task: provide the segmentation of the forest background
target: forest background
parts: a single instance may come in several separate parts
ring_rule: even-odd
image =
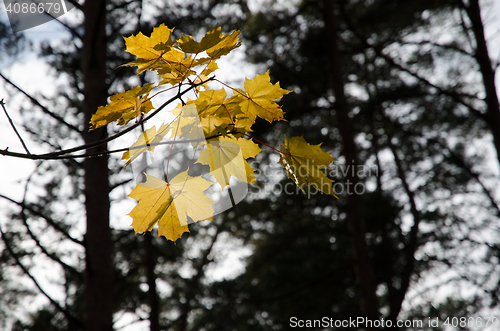
[[[152,78],[118,66],[130,61],[122,37],[141,32],[147,35],[162,22],[179,33],[201,36],[218,23],[226,33],[234,29],[242,30],[242,51],[226,61],[230,73],[220,79],[234,85],[270,69],[271,80],[293,92],[281,101],[288,123],[271,127],[262,121],[253,126],[254,136],[277,148],[283,135],[301,135],[339,160],[329,170],[337,184],[339,200],[325,195],[306,196],[277,190],[289,181],[276,164],[277,156],[270,151],[254,161],[260,175],[246,200],[209,223],[190,225],[191,233],[174,243],[154,235],[135,236],[126,215],[135,204],[126,196],[134,185],[132,171],[121,171],[123,163],[117,156],[59,161],[16,160],[1,157],[0,328],[11,330],[289,330],[292,316],[305,321],[327,316],[339,321],[364,315],[373,320],[423,320],[438,317],[443,323],[447,317],[467,318],[467,329],[494,329],[498,324],[485,326],[487,317],[500,318],[500,193],[499,189],[500,119],[496,73],[500,61],[498,1],[467,0],[406,1],[384,0],[358,1],[165,1],[129,1],[79,2],[62,20],[14,35],[3,15],[0,32],[0,70],[2,85],[0,97],[32,152],[54,151],[101,138],[116,129],[85,133],[89,118],[110,96]],[[5,116],[0,125],[0,148],[23,151]],[[358,185],[361,194],[346,194],[347,187]]]

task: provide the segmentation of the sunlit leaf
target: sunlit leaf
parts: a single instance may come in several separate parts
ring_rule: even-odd
[[[252,79],[245,79],[244,88],[245,86],[245,92],[236,88],[233,97],[234,101],[239,101],[242,110],[248,118],[252,119],[258,116],[270,122],[284,119],[281,106],[276,103],[276,100],[291,92],[291,91],[280,88],[279,83],[273,84],[270,81],[269,70],[265,74],[259,75]]]
[[[243,182],[251,183],[255,181],[254,170],[247,164],[246,159],[255,157],[261,150],[256,144],[249,140],[243,138],[223,137],[208,140],[207,148],[200,152],[200,156],[197,162],[210,166],[211,173],[222,188],[228,185],[231,177],[232,176]]]
[[[189,232],[188,225],[189,218],[194,222],[205,220],[212,220],[213,212],[212,204],[215,202],[208,198],[204,192],[210,187],[213,183],[206,180],[201,177],[190,177],[186,171],[171,179],[169,183],[152,176],[146,175],[147,179],[145,183],[139,183],[129,196],[139,202],[129,214],[133,219],[132,226],[136,233],[151,231],[154,226],[158,224],[159,236],[164,236],[168,239],[174,241],[181,237],[184,232]]]
[[[138,74],[149,68],[162,59],[162,56],[171,50],[173,43],[171,36],[173,30],[162,24],[158,27],[154,28],[150,38],[139,32],[137,35],[126,38],[124,38],[126,43],[126,51],[136,56],[137,59],[126,64],[126,66],[138,66]]]
[[[130,90],[115,95],[110,98],[110,104],[99,107],[95,114],[92,117],[90,123],[90,130],[92,130],[103,126],[115,121],[118,121],[118,125],[125,125],[131,120],[143,114],[147,114],[154,107],[148,97],[149,94],[154,84],[148,84],[144,86],[136,86]]]
[[[125,167],[135,160],[139,156],[143,153],[147,151],[153,152],[157,143],[161,142],[163,138],[170,130],[170,126],[166,124],[162,124],[157,132],[155,126],[141,133],[141,134],[135,143],[130,147],[128,151],[124,152],[122,159],[128,159],[125,165]]]
[[[285,146],[279,144],[282,152],[279,162],[285,169],[288,175],[302,191],[313,189],[335,196],[332,185],[333,181],[327,177],[323,171],[328,169],[329,165],[336,160],[332,158],[329,153],[321,150],[321,144],[315,145],[311,145],[306,142],[303,137],[294,137],[289,139],[285,136]]]
[[[218,44],[208,49],[207,52],[208,56],[214,59],[220,58],[222,56],[227,55],[231,51],[240,46],[241,46],[241,42],[238,42],[238,37],[241,32],[236,30],[230,34],[225,36]]]

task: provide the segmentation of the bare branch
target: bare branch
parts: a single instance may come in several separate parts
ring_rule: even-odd
[[[43,218],[48,223],[58,231],[64,235],[65,237],[73,242],[78,244],[83,245],[83,242],[71,236],[62,228],[58,225],[56,221],[45,215],[28,204],[27,204],[23,202],[19,202],[13,199],[8,197],[1,194],[0,193],[0,198],[2,198],[20,206],[20,207],[29,211],[35,215]]]
[[[80,10],[82,10],[82,6],[75,0],[66,0],[70,3],[76,8]]]
[[[1,77],[9,84],[25,95],[25,96],[29,98],[32,103],[38,106],[42,109],[42,111],[58,121],[59,122],[64,125],[76,132],[81,133],[81,130],[75,126],[71,124],[66,122],[63,118],[56,114],[52,112],[44,106],[39,103],[39,101],[30,95],[11,81],[1,73],[0,72],[0,77]]]
[[[78,39],[82,40],[82,36],[74,29],[58,19],[58,18],[52,15],[48,12],[43,12],[47,15],[52,18],[52,20],[56,21],[65,27],[73,36],[78,38]]]
[[[462,54],[473,58],[474,54],[469,53],[465,50],[461,48],[450,43],[451,44],[441,44],[427,40],[423,40],[425,41],[416,42],[406,41],[402,44],[415,45],[419,45],[417,46],[426,45],[433,45],[431,46],[452,50],[458,52]]]
[[[11,126],[19,139],[21,143],[27,154],[31,154],[28,149],[24,141],[17,130],[14,124],[5,107],[4,99],[3,99],[1,100],[0,101],[0,105],[2,106],[3,110],[9,121]]]
[[[83,326],[82,322],[73,316],[69,311],[64,308],[49,295],[45,292],[34,277],[34,276],[30,274],[29,270],[24,266],[17,255],[13,250],[8,241],[5,237],[5,234],[0,225],[0,236],[5,245],[8,252],[14,259],[16,263],[23,271],[33,282],[38,289],[55,307],[59,311],[68,319],[71,323],[80,327]]]
[[[0,150],[0,155],[36,160],[46,160],[69,159],[94,156],[99,156],[109,154],[109,152],[91,153],[87,155],[86,154],[80,155],[66,155],[68,154],[94,147],[100,146],[114,140],[138,127],[151,118],[156,115],[168,105],[177,99],[180,99],[182,96],[198,86],[202,85],[214,79],[216,77],[212,77],[200,83],[191,84],[190,87],[183,91],[178,93],[164,103],[153,112],[133,125],[119,132],[104,139],[96,141],[92,143],[82,145],[69,149],[43,154],[28,154],[8,151],[8,149]],[[120,149],[119,151],[124,151],[124,149]]]
[[[427,79],[419,75],[408,68],[401,64],[396,62],[393,58],[383,53],[381,45],[375,45],[371,44],[365,36],[360,32],[356,28],[352,21],[350,17],[343,6],[340,6],[341,12],[346,23],[349,28],[360,41],[367,47],[373,49],[378,56],[383,59],[396,68],[409,74],[421,82],[437,90],[440,94],[448,96],[452,98],[456,102],[463,105],[473,113],[481,119],[486,120],[486,114],[484,114],[470,104],[464,100],[460,94],[450,90],[447,90],[444,88],[434,84]]]

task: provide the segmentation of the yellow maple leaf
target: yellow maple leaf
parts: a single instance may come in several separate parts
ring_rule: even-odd
[[[138,203],[129,214],[133,218],[132,226],[136,233],[151,231],[154,226],[158,224],[159,236],[164,236],[168,239],[174,241],[181,237],[184,232],[189,232],[188,223],[188,216],[194,222],[205,220],[213,220],[213,210],[212,205],[214,201],[208,198],[204,193],[213,183],[206,180],[201,177],[190,177],[186,171],[176,176],[168,183],[153,176],[147,175],[147,179],[145,183],[139,183],[128,196],[139,201]]]
[[[200,75],[205,76],[207,76],[212,73],[218,69],[218,66],[216,62],[214,61],[212,61],[207,64],[207,66],[203,70]]]
[[[155,147],[157,143],[161,142],[162,138],[170,131],[170,126],[166,124],[162,124],[157,132],[155,126],[141,133],[141,134],[137,140],[134,144],[130,146],[129,150],[123,153],[122,159],[128,159],[124,167],[128,165],[144,152],[149,151],[154,152]]]
[[[234,89],[235,92],[232,98],[239,102],[242,110],[246,115],[247,118],[254,119],[258,116],[270,122],[278,120],[284,120],[283,113],[281,106],[276,103],[275,99],[280,99],[285,95],[291,92],[280,87],[279,83],[273,84],[270,81],[269,70],[265,74],[259,75],[252,79],[251,80],[246,78],[244,85],[245,91],[238,89]]]
[[[245,159],[255,157],[261,150],[258,145],[249,140],[242,138],[237,138],[229,137],[220,137],[208,140],[207,148],[200,152],[198,162],[210,166],[211,173],[222,188],[228,185],[231,177],[232,176],[243,182],[251,183],[255,182],[254,171]]]
[[[226,55],[234,49],[241,46],[241,42],[238,42],[238,37],[241,31],[235,30],[231,34],[224,36],[224,38],[214,46],[208,49],[207,50],[207,55],[213,59],[221,58],[219,57]]]
[[[160,60],[150,67],[150,70],[154,70],[160,75],[168,74],[169,73],[176,74],[179,79],[177,83],[179,83],[184,80],[191,75],[195,75],[196,73],[192,68],[200,65],[198,60],[191,57],[191,55],[185,58],[185,53],[178,49],[172,48],[171,50],[164,54]]]
[[[198,98],[194,100],[190,100],[187,104],[194,103],[197,107],[198,113],[200,117],[209,116],[227,117],[231,120],[233,115],[242,114],[241,109],[238,102],[231,102],[230,99],[226,99],[227,93],[223,88],[219,90],[214,90],[200,91]]]
[[[126,64],[126,66],[138,66],[138,73],[140,73],[151,67],[161,59],[163,55],[170,51],[174,41],[170,38],[173,30],[162,24],[158,27],[154,28],[150,38],[140,32],[135,36],[124,38],[126,43],[126,51],[136,56],[137,59]]]
[[[218,127],[226,127],[228,128],[234,125],[233,116],[241,113],[241,111],[238,103],[230,103],[226,97],[227,95],[224,89],[214,90],[200,91],[197,99],[188,101],[186,105],[194,104],[196,107],[200,121],[205,137],[212,137],[219,131]]]
[[[285,146],[280,144],[280,148],[282,153],[279,162],[284,167],[288,175],[303,192],[305,192],[304,188],[310,189],[313,188],[324,193],[335,196],[332,185],[333,181],[326,176],[323,170],[328,168],[331,163],[336,160],[328,153],[321,150],[321,144],[315,145],[311,145],[305,141],[302,136],[289,139],[285,136]]]
[[[149,112],[154,107],[148,97],[150,91],[151,91],[153,84],[148,84],[142,87],[138,85],[128,91],[123,92],[110,97],[110,104],[99,107],[95,114],[92,117],[90,123],[90,130],[92,130],[108,124],[114,121],[118,121],[118,125],[125,125],[132,119]]]
[[[232,105],[226,105],[225,102],[226,91],[222,90],[199,91],[199,98],[194,100],[188,100],[185,106],[178,106],[174,111],[179,114],[176,121],[172,125],[173,136],[180,137],[198,141],[198,145],[204,145],[204,137],[212,137],[218,133],[218,127],[228,127],[233,125],[232,116],[230,112],[238,112]]]
[[[205,144],[205,136],[202,124],[200,120],[196,106],[192,103],[183,106],[179,105],[174,109],[170,112],[177,118],[171,123],[172,131],[172,137],[177,137],[184,138],[190,140],[193,147],[201,146]],[[218,118],[214,118],[215,121]]]
[[[184,52],[189,53],[200,53],[218,44],[224,37],[221,31],[221,27],[217,25],[211,31],[207,32],[200,42],[196,42],[191,36],[187,36],[183,35],[178,41],[179,46]]]

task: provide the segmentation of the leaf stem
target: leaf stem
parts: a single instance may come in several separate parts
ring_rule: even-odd
[[[289,156],[292,154],[286,153],[275,148],[265,143],[250,135],[246,133],[243,133],[244,136],[248,137],[253,140],[281,154]]]
[[[0,101],[0,105],[1,105],[4,111],[4,112],[7,117],[12,128],[19,139],[21,143],[27,154],[31,154],[28,149],[24,141],[17,130],[14,124],[5,107],[4,99],[1,99]]]

